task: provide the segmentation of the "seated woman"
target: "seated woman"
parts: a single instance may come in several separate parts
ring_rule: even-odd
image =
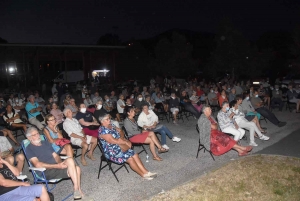
[[[45,116],[45,121],[47,125],[46,126],[43,131],[48,141],[51,143],[54,150],[57,154],[63,154],[73,158],[73,150],[70,144],[69,143],[62,146],[57,145],[56,142],[57,141],[64,138],[63,137],[61,133],[61,132],[58,127],[58,123],[55,118],[54,115],[50,114],[49,114]]]
[[[82,127],[85,134],[94,137],[98,138],[98,131],[97,131],[100,125],[90,112],[86,111],[86,107],[85,104],[81,103],[79,107],[79,111],[76,115],[76,118],[79,122]]]
[[[163,125],[157,125],[158,123],[158,116],[152,111],[148,109],[148,104],[147,106],[146,104],[142,106],[142,111],[139,116],[138,119],[137,124],[138,122],[138,126],[142,127],[143,130],[150,131],[150,130],[161,134],[162,147],[167,150],[169,150],[169,148],[166,144],[166,135],[168,135],[168,137],[172,139],[173,142],[180,142],[181,140],[180,138],[176,137],[174,137],[170,130],[165,126]]]
[[[245,114],[241,111],[239,111],[238,106],[238,104],[236,100],[234,100],[230,102],[230,108],[229,112],[233,113],[233,118],[239,127],[249,130],[250,134],[250,141],[249,145],[252,146],[259,146],[255,143],[254,138],[255,134],[259,136],[259,139],[264,140],[269,140],[269,137],[266,136],[261,133],[261,132],[254,122],[250,121],[249,121],[245,118]]]
[[[226,102],[224,101],[228,102],[228,98],[227,97],[226,92],[227,91],[223,90],[222,89],[221,94],[218,98],[218,101],[221,108],[223,103],[224,102]]]
[[[121,130],[111,125],[110,118],[108,114],[104,115],[99,117],[99,121],[100,121],[102,126],[100,126],[99,131],[99,138],[104,154],[106,158],[111,160],[116,163],[121,164],[125,162],[129,164],[132,169],[143,178],[147,180],[152,180],[158,174],[149,172],[144,166],[138,155],[131,148],[131,142],[128,140],[120,138],[120,132]]]
[[[154,132],[150,131],[143,131],[141,134],[141,130],[138,127],[138,125],[134,118],[135,116],[135,111],[134,107],[128,107],[126,113],[127,111],[127,117],[124,121],[124,126],[128,134],[128,135],[130,142],[134,143],[149,144],[151,152],[153,156],[153,160],[162,161],[162,157],[161,159],[156,153],[155,150],[155,146],[159,147],[158,148],[158,153],[163,153],[169,151],[165,149],[164,149],[159,142]]]
[[[198,101],[200,103],[199,100],[200,102],[200,98],[197,96],[197,92],[195,90],[194,92],[193,90],[192,95],[190,98],[192,105],[200,112],[201,112],[202,106],[201,104],[198,105]]]
[[[198,121],[198,126],[200,134],[200,139],[201,143],[205,146],[205,148],[212,152],[213,154],[218,156],[223,154],[227,152],[232,149],[236,150],[238,152],[239,156],[244,156],[248,154],[252,149],[251,145],[246,147],[237,145],[237,142],[227,135],[222,132],[218,130],[218,125],[216,121],[211,115],[212,111],[209,105],[204,105],[202,109],[202,114]]]
[[[58,107],[56,103],[54,101],[51,105],[51,109],[52,108],[50,112],[50,114],[51,114],[55,117],[57,125],[60,130],[63,130],[63,117],[64,119],[63,113]]]
[[[26,133],[27,128],[26,124],[21,120],[19,114],[13,109],[11,105],[7,105],[6,107],[6,111],[3,115],[4,122],[5,120],[11,127],[16,128],[22,128]]]
[[[66,96],[63,102],[64,104],[64,108],[68,105],[69,105],[71,100],[71,96],[69,94],[67,95]]]

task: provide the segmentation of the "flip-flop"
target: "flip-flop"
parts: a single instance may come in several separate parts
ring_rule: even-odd
[[[252,146],[246,146],[246,150],[244,151],[249,152],[254,148]]]

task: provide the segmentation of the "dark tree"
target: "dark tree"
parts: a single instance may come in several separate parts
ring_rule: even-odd
[[[0,44],[3,44],[8,43],[7,40],[4,39],[0,37]]]
[[[110,33],[108,33],[104,35],[99,38],[97,42],[97,45],[105,45],[116,46],[121,45],[121,40],[120,40],[118,35]]]

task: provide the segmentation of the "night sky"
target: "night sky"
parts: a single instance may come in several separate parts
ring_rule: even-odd
[[[174,28],[186,29],[196,31],[215,33],[220,20],[225,16],[231,18],[234,24],[244,35],[250,39],[256,39],[264,32],[271,30],[281,30],[290,31],[294,28],[296,24],[300,24],[300,0],[237,0],[233,1],[223,0],[133,0],[93,0],[10,0],[0,2],[0,37],[5,39],[10,43],[46,43],[59,44],[63,43],[82,44],[95,44],[100,36],[106,33],[116,33],[123,41],[133,38],[140,39],[154,36],[167,30]]]

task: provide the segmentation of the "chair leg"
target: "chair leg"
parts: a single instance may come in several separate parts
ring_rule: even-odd
[[[109,168],[118,182],[119,184],[119,181],[116,175],[111,166],[111,163],[109,162],[107,162],[109,166]]]
[[[214,161],[215,161],[215,159],[211,151],[209,151],[210,154]]]
[[[99,178],[102,166],[102,158],[101,160],[102,155],[100,158],[100,164],[98,174],[98,180]]]

